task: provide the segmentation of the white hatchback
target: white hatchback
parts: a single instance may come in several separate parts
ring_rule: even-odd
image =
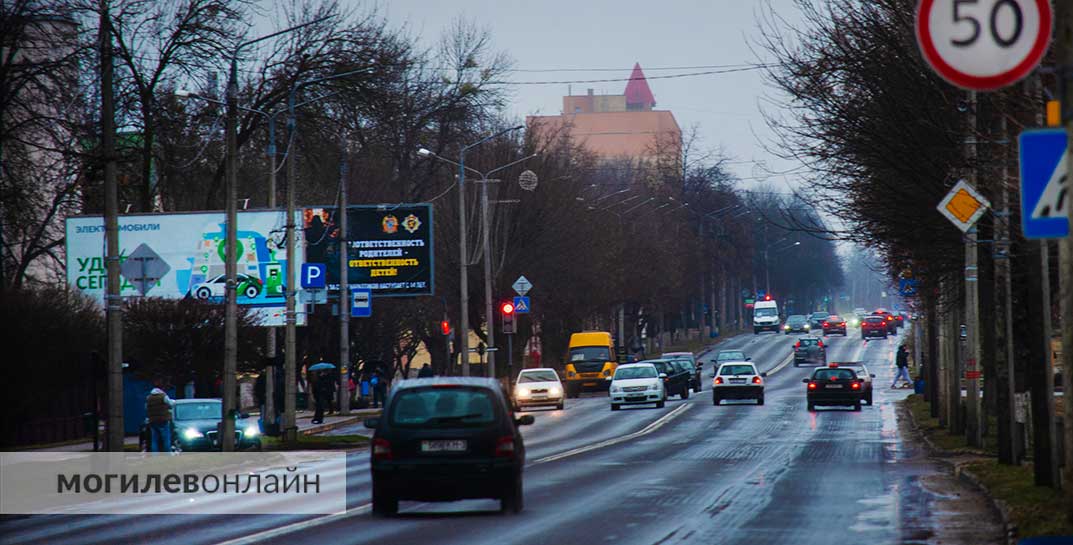
[[[722,363],[713,375],[713,405],[719,405],[723,399],[755,399],[758,405],[764,405],[764,379],[767,373],[758,373],[754,365],[747,361],[735,361]]]
[[[639,363],[618,366],[610,386],[610,405],[612,411],[618,411],[623,404],[643,404],[654,403],[658,409],[664,407],[666,396],[663,381],[666,375],[660,374],[652,363]]]
[[[519,411],[528,406],[542,406],[553,405],[561,411],[564,407],[563,386],[555,370],[550,368],[532,368],[522,370],[517,377],[513,399],[515,411]]]

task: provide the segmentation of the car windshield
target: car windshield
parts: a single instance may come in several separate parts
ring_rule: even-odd
[[[551,370],[541,370],[539,371],[529,371],[521,373],[518,379],[518,383],[535,382],[554,382],[559,380],[555,372]]]
[[[759,317],[764,317],[777,316],[777,309],[770,307],[764,308],[756,308],[754,312],[754,316]]]
[[[570,350],[570,362],[591,361],[610,361],[610,352],[608,347],[578,347]]]
[[[177,403],[174,409],[174,420],[201,420],[222,419],[222,402],[205,401],[207,402]]]
[[[675,372],[670,361],[654,361],[652,362],[647,362],[652,364],[656,369],[660,373],[668,374],[669,375]]]
[[[485,425],[495,421],[494,396],[488,389],[464,387],[432,387],[402,390],[394,400],[391,406],[389,420],[392,425],[401,426],[449,427]]]
[[[864,319],[864,322],[873,323],[879,323],[884,321],[885,320],[881,317],[875,316],[871,316]]]
[[[818,339],[814,338],[803,338],[798,341],[802,347],[812,346],[816,346],[818,343]]]
[[[678,355],[663,355],[664,358],[673,360],[678,361],[693,362],[695,358],[691,355],[680,354]]]
[[[655,367],[643,366],[640,367],[629,367],[619,368],[614,375],[615,380],[650,378],[657,378],[657,373]]]
[[[811,315],[812,320],[813,319],[823,319],[827,318],[828,314],[823,312],[816,312]]]
[[[787,318],[787,323],[792,324],[797,324],[802,323],[806,321],[805,317],[801,315],[792,315]]]
[[[755,370],[753,366],[749,365],[724,365],[720,370],[719,375],[756,375]]]
[[[746,359],[744,352],[738,351],[721,351],[717,356],[717,361],[741,361]]]
[[[837,369],[822,369],[816,370],[813,376],[813,380],[852,380],[856,378],[856,374],[852,370],[843,368]]]
[[[841,317],[836,315],[831,315],[826,319],[830,322],[839,322],[843,321]]]

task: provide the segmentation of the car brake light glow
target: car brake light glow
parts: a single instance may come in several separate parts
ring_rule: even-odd
[[[496,443],[494,456],[498,458],[512,458],[515,452],[514,437],[512,436],[503,436],[498,439]]]
[[[376,438],[373,442],[373,448],[372,452],[374,460],[392,460],[392,455],[391,445],[388,440],[381,438]]]
[[[796,348],[800,348],[801,344],[799,340],[798,342],[795,343],[794,347]]]
[[[809,382],[808,384],[808,388],[809,390],[813,390],[817,388],[817,384],[814,382]]]
[[[827,321],[823,322],[823,326],[826,327],[830,326],[829,325],[829,322],[825,322]]]
[[[830,368],[836,368],[838,367],[838,363],[836,362],[832,362],[828,364],[829,369]]]
[[[762,384],[761,377],[757,376],[754,376],[752,382],[755,384]]]
[[[860,389],[860,383],[858,382],[853,382],[851,385],[851,389]]]
[[[892,321],[893,319],[893,317],[888,315],[887,318],[888,321]]]
[[[723,384],[723,379],[720,377],[716,377],[714,381],[714,384]]]
[[[824,346],[822,340],[818,341],[818,347],[823,348]]]

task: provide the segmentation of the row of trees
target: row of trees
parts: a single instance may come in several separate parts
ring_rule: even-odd
[[[1054,245],[1023,239],[1020,229],[1016,134],[1023,128],[1042,125],[1045,95],[1058,84],[1052,77],[1036,72],[1022,84],[974,98],[944,82],[923,63],[914,38],[914,0],[834,0],[822,6],[808,0],[795,2],[804,17],[804,23],[789,29],[782,20],[768,20],[761,46],[773,59],[767,79],[784,97],[769,121],[778,134],[777,148],[786,156],[809,164],[812,174],[806,180],[806,201],[838,218],[848,229],[827,234],[866,246],[881,256],[891,283],[909,275],[919,281],[919,296],[913,301],[925,324],[922,341],[932,410],[953,433],[972,432],[959,408],[959,397],[939,390],[939,382],[958,390],[959,374],[940,375],[940,370],[959,370],[958,324],[964,323],[964,289],[965,245],[960,234],[934,208],[958,179],[969,179],[996,206],[979,222],[980,364],[984,374],[984,435],[997,435],[1001,462],[1018,463],[1024,456],[1032,460],[1037,484],[1058,486],[1053,442],[1054,417],[1047,345],[1056,332],[1073,325],[1058,323],[1057,284],[1071,281],[1057,276]],[[1032,453],[1016,452],[1007,391],[1031,392]],[[1011,357],[1015,376],[1006,372]],[[1071,419],[1066,408],[1067,436]],[[990,416],[998,426],[988,426]]]
[[[272,159],[263,151],[277,145],[278,195],[293,183],[300,205],[333,205],[345,183],[352,203],[430,202],[434,205],[436,297],[376,300],[373,320],[353,321],[349,332],[356,362],[380,362],[399,368],[424,346],[442,373],[461,357],[458,331],[451,360],[438,322],[446,315],[457,324],[459,275],[457,187],[453,167],[415,155],[420,147],[450,158],[463,146],[508,125],[502,113],[510,92],[503,84],[511,60],[493,48],[490,33],[461,19],[451,24],[433,48],[422,48],[414,37],[392,29],[376,11],[346,8],[331,0],[281,0],[265,7],[238,0],[115,0],[111,12],[115,48],[121,210],[136,213],[223,209],[223,109],[212,101],[177,98],[176,89],[190,89],[209,99],[220,99],[220,80],[235,45],[252,34],[249,22],[255,15],[273,19],[280,28],[316,21],[298,31],[265,42],[239,59],[239,194],[253,208],[267,206]],[[492,140],[467,154],[467,164],[483,172],[534,153],[539,156],[499,176],[505,181],[490,187],[494,201],[520,201],[493,205],[490,233],[479,232],[476,184],[467,184],[471,296],[469,318],[475,334],[483,337],[484,311],[479,243],[486,234],[492,242],[494,297],[507,297],[512,281],[522,273],[535,283],[532,321],[538,324],[546,359],[557,361],[571,332],[587,327],[610,328],[621,312],[627,339],[672,330],[737,327],[744,320],[741,293],[763,287],[768,268],[777,290],[797,294],[811,306],[842,281],[838,260],[829,241],[794,236],[801,248],[764,255],[764,248],[790,236],[788,226],[771,222],[783,212],[818,222],[805,203],[776,195],[741,193],[718,155],[700,153],[694,138],[653,162],[599,160],[560,133]],[[4,2],[2,18],[6,65],[2,65],[3,248],[2,275],[8,290],[62,283],[63,218],[72,213],[98,214],[103,206],[97,99],[97,3],[81,0],[27,1]],[[219,310],[191,301],[143,301],[127,303],[128,354],[139,375],[173,381],[204,380],[220,362]],[[333,361],[339,341],[329,307],[320,305],[299,333],[299,355]],[[275,142],[269,141],[268,116],[284,109],[289,91],[299,82],[352,72],[351,76],[304,88],[295,132],[287,132],[279,114]],[[40,161],[15,162],[17,145],[49,153],[69,169],[43,180]],[[243,327],[240,368],[256,370],[264,354],[261,335]],[[534,192],[514,183],[523,168],[535,171],[541,182]],[[524,326],[515,346],[515,362],[534,328]],[[70,94],[69,107],[54,108],[57,89]],[[338,165],[345,156],[351,168],[341,180]],[[35,92],[16,87],[25,80],[37,86]],[[68,29],[61,39],[51,28]],[[36,135],[44,126],[56,134]],[[168,339],[155,348],[150,339]]]

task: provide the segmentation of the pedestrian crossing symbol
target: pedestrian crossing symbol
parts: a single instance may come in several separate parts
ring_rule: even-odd
[[[530,312],[530,298],[526,296],[517,296],[513,298],[514,312],[518,314]]]
[[[1070,192],[1067,171],[1067,137],[1064,129],[1025,130],[1020,136],[1021,212],[1023,235],[1030,239],[1065,238],[1069,233],[1068,208],[1070,201]]]

